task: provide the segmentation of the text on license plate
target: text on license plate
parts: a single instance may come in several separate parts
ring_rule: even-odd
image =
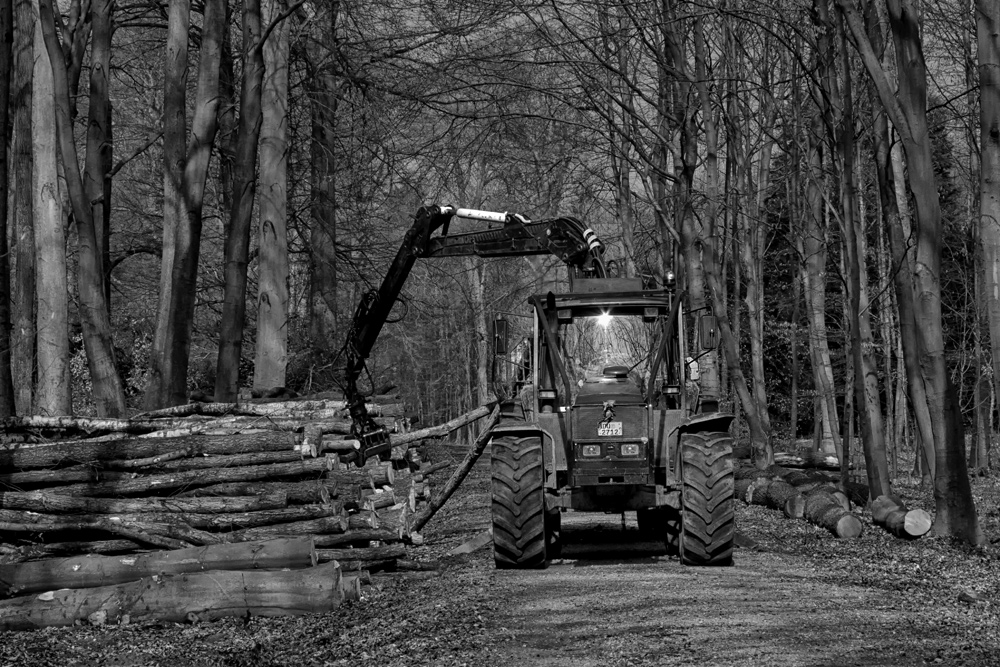
[[[622,436],[622,422],[607,422],[598,426],[598,436]]]

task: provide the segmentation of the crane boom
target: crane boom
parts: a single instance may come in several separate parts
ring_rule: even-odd
[[[532,221],[517,213],[484,211],[443,205],[431,205],[420,208],[379,288],[366,293],[357,306],[345,344],[346,368],[345,396],[352,421],[352,434],[360,443],[357,465],[362,465],[369,456],[387,454],[392,446],[387,429],[374,421],[367,411],[364,397],[357,385],[367,360],[417,258],[459,256],[504,257],[551,254],[561,259],[578,275],[605,277],[606,271],[602,256],[603,246],[595,233],[574,217],[562,217]],[[448,227],[454,217],[501,223],[503,227],[476,232],[448,235]]]

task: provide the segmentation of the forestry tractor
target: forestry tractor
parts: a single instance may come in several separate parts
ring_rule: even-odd
[[[612,513],[635,511],[640,531],[660,541],[686,565],[729,565],[732,561],[734,526],[732,441],[728,431],[732,416],[718,412],[715,401],[698,399],[691,371],[696,366],[685,345],[685,325],[696,332],[700,350],[713,348],[717,337],[714,318],[707,314],[689,323],[670,273],[661,288],[634,278],[609,277],[598,236],[574,217],[530,221],[522,215],[429,205],[420,209],[380,288],[369,293],[358,306],[346,347],[346,392],[354,437],[360,441],[358,464],[373,456],[386,457],[391,447],[390,433],[368,415],[356,382],[416,258],[470,255],[489,257],[553,254],[569,265],[570,291],[536,295],[529,298],[531,329],[512,346],[511,321],[499,314],[494,320],[494,383],[502,414],[491,433],[492,516],[495,563],[500,568],[539,568],[560,554],[561,514],[567,510]],[[455,216],[499,225],[484,231],[448,235],[449,224]]]

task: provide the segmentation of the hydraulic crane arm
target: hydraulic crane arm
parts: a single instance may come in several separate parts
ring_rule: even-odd
[[[391,446],[387,430],[372,419],[365,407],[364,396],[359,392],[357,384],[367,359],[404,285],[417,258],[456,256],[502,257],[550,254],[560,258],[579,275],[605,277],[606,271],[602,257],[603,247],[596,234],[576,218],[568,217],[531,221],[520,215],[434,205],[419,209],[380,287],[365,294],[356,310],[345,346],[346,366],[345,396],[352,419],[352,435],[360,441],[358,465],[363,465],[368,456],[387,454]],[[448,235],[449,224],[454,217],[501,223],[502,227],[477,232]]]

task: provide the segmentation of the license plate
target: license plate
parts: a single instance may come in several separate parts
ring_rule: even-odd
[[[598,436],[622,436],[622,422],[607,422],[609,423],[602,424],[598,426]]]

